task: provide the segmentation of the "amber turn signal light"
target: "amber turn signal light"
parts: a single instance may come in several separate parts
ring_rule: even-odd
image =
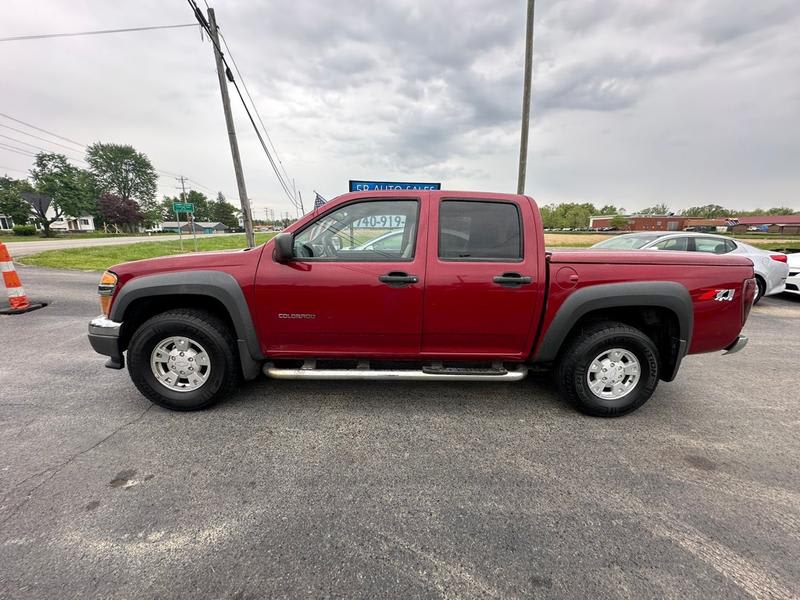
[[[113,273],[107,271],[102,274],[98,288],[98,292],[100,300],[101,310],[104,316],[108,317],[112,298],[117,282],[117,276]]]

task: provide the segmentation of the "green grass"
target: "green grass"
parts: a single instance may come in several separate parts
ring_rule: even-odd
[[[176,235],[175,233],[167,232],[160,232],[151,234],[141,233],[124,233],[118,234],[114,233],[94,232],[83,233],[59,234],[46,238],[38,234],[31,236],[22,236],[6,233],[0,234],[0,242],[4,243],[19,242],[37,242],[57,240],[75,240],[99,238],[128,237],[141,237],[146,238],[161,235]]]
[[[183,252],[178,241],[140,242],[129,244],[89,247],[47,251],[24,257],[19,262],[23,264],[54,268],[98,271],[102,271],[115,264],[130,261],[186,253],[193,251],[193,242],[191,236],[183,238]],[[246,248],[246,239],[243,235],[213,236],[198,236],[198,251],[208,251]],[[274,233],[258,233],[256,237],[256,243],[261,244],[275,235]]]

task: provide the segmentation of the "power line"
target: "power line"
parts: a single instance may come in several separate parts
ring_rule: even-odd
[[[272,149],[273,153],[287,180],[293,179],[289,175],[279,156],[274,144],[263,121],[256,105],[253,100],[245,81],[239,69],[235,59],[224,35],[221,31],[220,36],[227,51],[239,79],[241,80],[242,86],[250,102],[267,139]]]
[[[35,154],[27,151],[23,149],[16,149],[15,147],[0,143],[0,150],[4,150],[26,156],[30,158],[34,158]]]
[[[7,171],[11,171],[26,174],[28,174],[28,171],[26,171],[1,165],[0,164],[0,169]]]
[[[101,30],[78,32],[43,34],[0,38],[0,42],[29,40],[51,38],[107,34],[125,32],[133,32],[164,29],[170,29],[190,27],[194,27],[197,25],[192,23],[190,24],[182,24],[129,28],[119,29]]]
[[[41,132],[46,133],[57,138],[64,140],[85,148],[87,145],[54,133],[45,129],[36,126],[21,120],[15,118],[8,115],[4,113],[0,113],[0,117],[1,116]]]
[[[85,159],[76,157],[59,152],[55,152],[49,149],[39,146],[14,138],[0,134],[0,138],[1,137],[14,141],[14,142],[23,144],[44,152],[52,154],[60,154],[69,159],[75,161],[86,163],[89,164]]]
[[[227,79],[233,84],[248,117],[259,141],[277,178],[279,183],[293,206],[297,207],[297,201],[290,191],[288,186],[281,175],[257,125],[246,102],[237,82],[234,77],[222,51],[218,44],[214,41],[210,26],[194,0],[187,0],[194,13],[197,20],[209,36],[225,67],[226,75]]]
[[[16,128],[0,123],[0,127],[3,127],[22,134],[36,139],[74,151],[76,148],[62,144],[58,142],[52,141],[42,137],[26,132],[23,130]]]
[[[67,141],[78,146],[83,150],[89,146],[82,143],[60,135],[22,120],[16,118],[4,113],[0,113],[0,116],[62,140]],[[4,124],[0,122],[0,127],[4,127],[47,143],[60,146],[69,150],[75,150],[77,149],[47,139]],[[12,137],[0,134],[1,137],[47,152],[53,152],[53,151]],[[173,177],[180,176],[176,173],[160,169],[154,167],[154,170],[164,176]],[[63,155],[72,160],[89,164],[84,158],[78,158],[65,154]],[[204,188],[213,193],[215,190],[206,186],[195,180],[191,180],[196,184]],[[17,151],[25,152],[27,156],[35,156],[35,154],[23,148],[17,148]],[[4,144],[6,147],[11,145]]]

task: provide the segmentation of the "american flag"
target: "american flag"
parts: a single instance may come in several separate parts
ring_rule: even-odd
[[[314,207],[315,210],[323,206],[327,201],[327,200],[322,197],[319,193],[315,192],[315,196]]]

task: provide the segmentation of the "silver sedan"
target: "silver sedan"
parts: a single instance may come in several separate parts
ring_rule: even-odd
[[[753,261],[757,284],[756,303],[764,296],[777,294],[784,291],[789,269],[787,263],[787,256],[783,253],[766,251],[726,236],[712,234],[688,232],[673,233],[665,232],[640,232],[616,236],[593,245],[592,249],[621,250],[662,250],[704,252],[719,255],[732,253],[746,256]]]

